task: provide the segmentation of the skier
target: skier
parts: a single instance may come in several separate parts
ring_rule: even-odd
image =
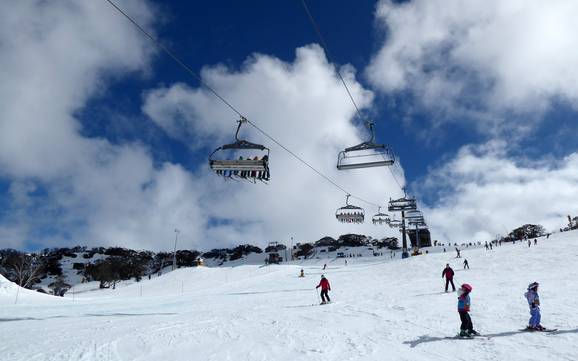
[[[454,273],[453,269],[448,265],[450,264],[446,264],[446,266],[444,270],[442,272],[442,279],[443,279],[445,275],[446,280],[445,287],[445,292],[448,292],[448,287],[449,283],[451,283],[453,291],[456,291],[455,286],[453,280]]]
[[[345,266],[349,265],[348,264],[346,259],[345,262]]]
[[[460,251],[457,247],[455,249],[457,253],[456,259],[457,258],[461,258]]]
[[[305,277],[304,272],[303,268],[302,270],[301,268],[299,277]]]
[[[472,337],[480,334],[473,329],[473,325],[469,314],[470,308],[470,294],[472,290],[472,286],[468,284],[463,284],[458,292],[458,312],[460,317],[461,323],[459,337]]]
[[[534,240],[534,245],[537,245],[538,242],[536,237]]]
[[[324,263],[323,270],[326,270],[327,265],[325,264]]]
[[[331,289],[329,282],[325,277],[324,275],[321,275],[321,279],[319,283],[316,287],[317,290],[320,286],[321,288],[321,297],[322,301],[321,304],[325,304],[331,302],[328,293]]]
[[[531,241],[532,240],[528,239],[528,247],[531,247]]]
[[[464,269],[470,269],[469,264],[466,258],[463,263],[464,267]]]
[[[538,289],[539,283],[535,282],[528,285],[527,291],[524,295],[529,303],[531,317],[529,321],[529,325],[527,327],[528,330],[544,331],[546,329],[540,325],[541,318],[540,309],[540,302],[538,293]]]

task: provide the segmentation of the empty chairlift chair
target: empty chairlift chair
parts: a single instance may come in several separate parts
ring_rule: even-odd
[[[364,218],[365,214],[363,208],[355,206],[349,204],[349,199],[350,195],[346,195],[346,206],[337,209],[335,214],[338,221],[342,223],[353,223],[360,224],[364,222]]]
[[[238,138],[240,127],[248,120],[241,118],[239,122],[235,136],[236,142],[223,145],[212,152],[209,158],[209,166],[216,174],[227,179],[246,180],[256,184],[256,180],[266,182],[270,179],[269,160],[269,149],[262,145],[249,142]],[[259,155],[254,154],[257,152],[246,153],[246,151],[259,151]]]
[[[369,128],[371,135],[369,140],[354,146],[345,149],[338,154],[337,169],[342,170],[358,169],[363,168],[387,166],[393,165],[395,161],[394,155],[390,148],[382,144],[378,144],[374,143],[374,131],[372,122],[366,122],[368,128]]]

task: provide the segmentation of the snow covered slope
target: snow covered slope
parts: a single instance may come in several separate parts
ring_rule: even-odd
[[[384,257],[349,259],[346,267],[343,259],[305,261],[301,264],[262,267],[254,265],[222,268],[199,268],[181,269],[153,279],[122,286],[115,290],[88,290],[61,298],[27,292],[14,306],[15,286],[0,278],[0,359],[4,361],[33,360],[341,360],[578,360],[578,320],[574,307],[578,296],[576,258],[578,254],[578,232],[566,232],[546,239],[541,237],[537,246],[522,243],[504,245],[493,250],[477,249],[464,250],[461,255],[468,260],[472,269],[464,271],[454,253],[432,253],[404,260],[391,260]],[[444,293],[441,272],[447,262],[456,269],[456,283],[469,282],[474,288],[472,295],[472,316],[474,327],[488,337],[476,339],[452,339],[459,327],[455,293]],[[523,333],[517,331],[528,323],[529,314],[523,295],[528,282],[541,282],[543,325],[560,329],[551,333]],[[322,272],[331,280],[333,304],[319,307],[315,288]],[[296,277],[302,267],[307,277]],[[325,262],[328,270],[320,270]]]

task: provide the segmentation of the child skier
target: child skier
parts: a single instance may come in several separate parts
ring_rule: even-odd
[[[540,325],[541,318],[540,309],[540,302],[538,292],[538,288],[539,284],[536,282],[532,282],[528,287],[525,296],[529,304],[531,317],[529,321],[528,330],[544,331],[546,329]]]
[[[458,312],[460,317],[461,323],[459,337],[472,337],[480,334],[473,329],[473,325],[469,314],[470,308],[470,294],[472,290],[472,286],[468,284],[463,284],[458,291]]]
[[[331,301],[328,295],[328,291],[332,290],[331,289],[329,282],[325,277],[324,275],[321,275],[321,279],[319,284],[316,287],[317,290],[320,286],[321,288],[321,297],[322,301],[321,304],[325,304],[330,302]]]

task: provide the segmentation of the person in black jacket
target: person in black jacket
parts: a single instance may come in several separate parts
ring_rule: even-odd
[[[442,272],[442,278],[446,278],[445,288],[445,292],[448,292],[448,285],[451,283],[453,291],[455,292],[456,290],[453,280],[454,273],[453,269],[448,265],[450,264],[446,264],[446,266]]]

